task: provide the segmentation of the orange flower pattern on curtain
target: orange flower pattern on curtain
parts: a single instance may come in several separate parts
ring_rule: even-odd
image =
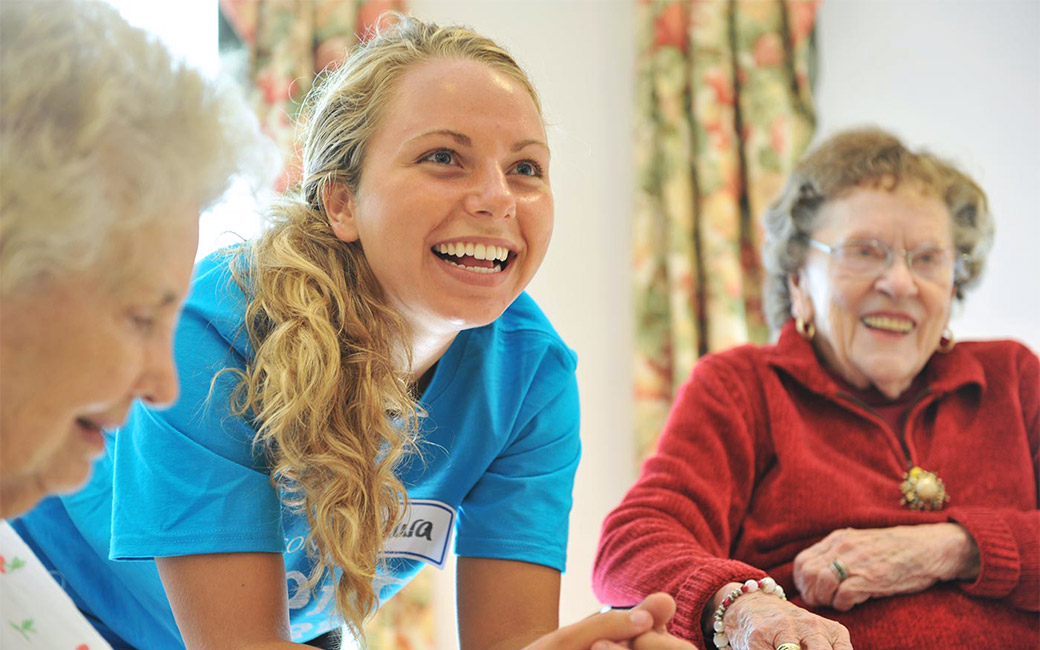
[[[246,88],[251,89],[252,99],[263,129],[280,147],[287,163],[275,189],[281,191],[291,188],[301,180],[300,154],[296,140],[296,121],[304,98],[319,73],[327,67],[335,67],[352,47],[366,36],[387,10],[405,11],[405,0],[220,0],[221,14],[248,53]],[[431,650],[434,646],[434,614],[432,604],[432,575],[424,570],[409,585],[383,606],[366,628],[369,650]]]
[[[812,137],[815,122],[809,76],[813,55],[812,34],[819,0],[637,0],[636,159],[637,178],[633,252],[636,328],[635,390],[637,452],[641,460],[652,450],[678,386],[686,380],[700,355],[747,342],[766,342],[769,332],[760,302],[763,273],[760,260],[761,216]]]

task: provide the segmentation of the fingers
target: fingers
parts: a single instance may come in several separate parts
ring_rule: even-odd
[[[796,556],[793,567],[793,580],[804,602],[810,606],[832,606],[841,610],[836,604],[839,592],[846,583],[851,574],[850,566],[858,566],[862,553],[869,551],[872,537],[875,531],[850,529],[846,528],[834,531],[822,540],[804,550]],[[839,601],[848,609],[866,599],[847,596]]]
[[[785,650],[853,650],[847,631],[843,626],[839,626],[827,634],[816,632],[803,637],[798,641],[793,640],[799,635],[788,633],[784,636],[778,637],[784,639],[770,646],[764,644],[763,648],[773,648]]]
[[[854,650],[851,641],[847,639],[843,640],[837,640],[832,643],[833,650]]]
[[[633,650],[696,650],[695,646],[691,643],[673,636],[667,633],[656,631],[650,631],[634,639],[631,645]]]
[[[839,585],[832,600],[831,606],[838,611],[849,611],[855,606],[864,602],[870,598],[871,592],[865,579],[858,577],[851,577]]]
[[[804,650],[835,650],[842,647],[843,642],[846,650],[851,650],[851,646],[847,641],[847,633],[843,641],[839,630],[835,629],[829,631],[830,635],[819,632],[810,635],[803,639],[799,645]]]
[[[834,599],[835,595],[841,584],[835,571],[831,568],[831,564],[835,559],[820,555],[808,554],[804,551],[796,557],[793,576],[795,583],[804,602],[810,606],[830,605]]]
[[[766,648],[788,650],[831,650],[831,645],[821,633],[819,625],[823,622],[809,619],[794,618],[779,622],[770,635],[763,630],[756,630],[756,634],[752,632],[750,648]]]
[[[649,596],[632,610],[632,612],[640,611],[650,614],[653,620],[653,629],[637,636],[631,642],[631,649],[636,650],[695,650],[694,646],[690,643],[677,638],[667,633],[667,625],[673,617],[676,610],[675,600],[670,595],[663,593],[656,593]],[[598,641],[592,650],[600,650]],[[609,647],[605,642],[601,650],[605,650]]]
[[[821,637],[814,637],[802,641],[799,645],[802,650],[833,650],[833,646],[830,641]]]
[[[643,610],[650,613],[653,618],[653,628],[661,632],[665,631],[667,625],[671,620],[676,610],[676,605],[674,599],[669,595],[665,593],[656,593],[649,596],[631,611]]]
[[[539,639],[528,647],[528,650],[588,650],[600,641],[609,642],[625,641],[651,630],[654,623],[653,614],[641,609],[611,611],[591,616],[578,622],[561,628]],[[614,650],[614,646],[609,645],[596,647],[596,650]]]
[[[828,619],[826,619],[828,624],[826,628],[807,638],[802,644],[804,650],[844,650],[853,650],[848,630],[844,625]]]
[[[806,603],[811,606],[819,605],[815,591],[815,585],[819,572],[819,565],[823,556],[817,550],[821,543],[818,543],[805,549],[796,555],[793,564],[792,578],[798,591]]]
[[[872,592],[865,578],[851,574],[844,580],[839,580],[838,572],[830,567],[834,560],[823,564],[813,559],[802,565],[800,580],[796,580],[802,598],[806,605],[813,607],[822,606],[829,606],[839,611],[848,611],[870,598]]]

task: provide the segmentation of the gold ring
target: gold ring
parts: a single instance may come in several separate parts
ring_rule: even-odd
[[[835,559],[830,563],[830,567],[840,583],[848,578],[848,571],[846,565],[839,559]]]
[[[776,650],[802,650],[800,645],[797,643],[786,642],[788,643],[783,643],[776,647]]]

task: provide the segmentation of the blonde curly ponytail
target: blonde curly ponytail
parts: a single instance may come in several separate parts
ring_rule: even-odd
[[[244,251],[234,267],[235,277],[250,297],[245,320],[256,353],[235,393],[235,414],[251,417],[259,423],[255,441],[270,457],[272,474],[285,504],[305,514],[310,528],[308,548],[318,549],[317,563],[309,581],[312,585],[333,567],[343,569],[337,584],[337,607],[356,634],[378,599],[372,588],[382,545],[400,516],[404,490],[394,471],[411,442],[417,410],[398,368],[402,342],[406,337],[400,317],[383,303],[381,291],[357,243],[347,244],[336,239],[321,213],[288,198],[273,209],[271,228]]]

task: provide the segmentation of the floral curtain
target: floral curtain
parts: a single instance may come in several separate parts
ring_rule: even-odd
[[[280,192],[290,188],[300,180],[300,163],[295,124],[302,100],[322,69],[337,66],[349,49],[369,34],[386,10],[405,11],[405,0],[220,0],[221,55],[224,62],[238,69],[233,71],[244,80],[264,130],[279,146],[285,155],[286,165],[274,188]],[[369,650],[425,650],[434,648],[434,613],[432,605],[432,575],[425,570],[384,606],[366,628]]]
[[[364,39],[387,10],[404,11],[406,0],[220,0],[221,29],[221,53],[224,60],[234,59],[238,52],[246,55],[238,74],[245,78],[264,132],[274,139],[286,156],[286,167],[275,188],[280,191],[290,188],[299,180],[299,154],[295,140],[295,121],[302,106],[301,102],[322,70],[337,65],[353,45]]]
[[[687,378],[699,356],[745,342],[766,342],[769,332],[760,302],[763,273],[760,261],[761,216],[812,137],[815,122],[810,81],[814,50],[812,36],[819,0],[637,0],[636,196],[633,255],[636,322],[635,385],[637,453],[641,459],[651,452],[677,388]]]

